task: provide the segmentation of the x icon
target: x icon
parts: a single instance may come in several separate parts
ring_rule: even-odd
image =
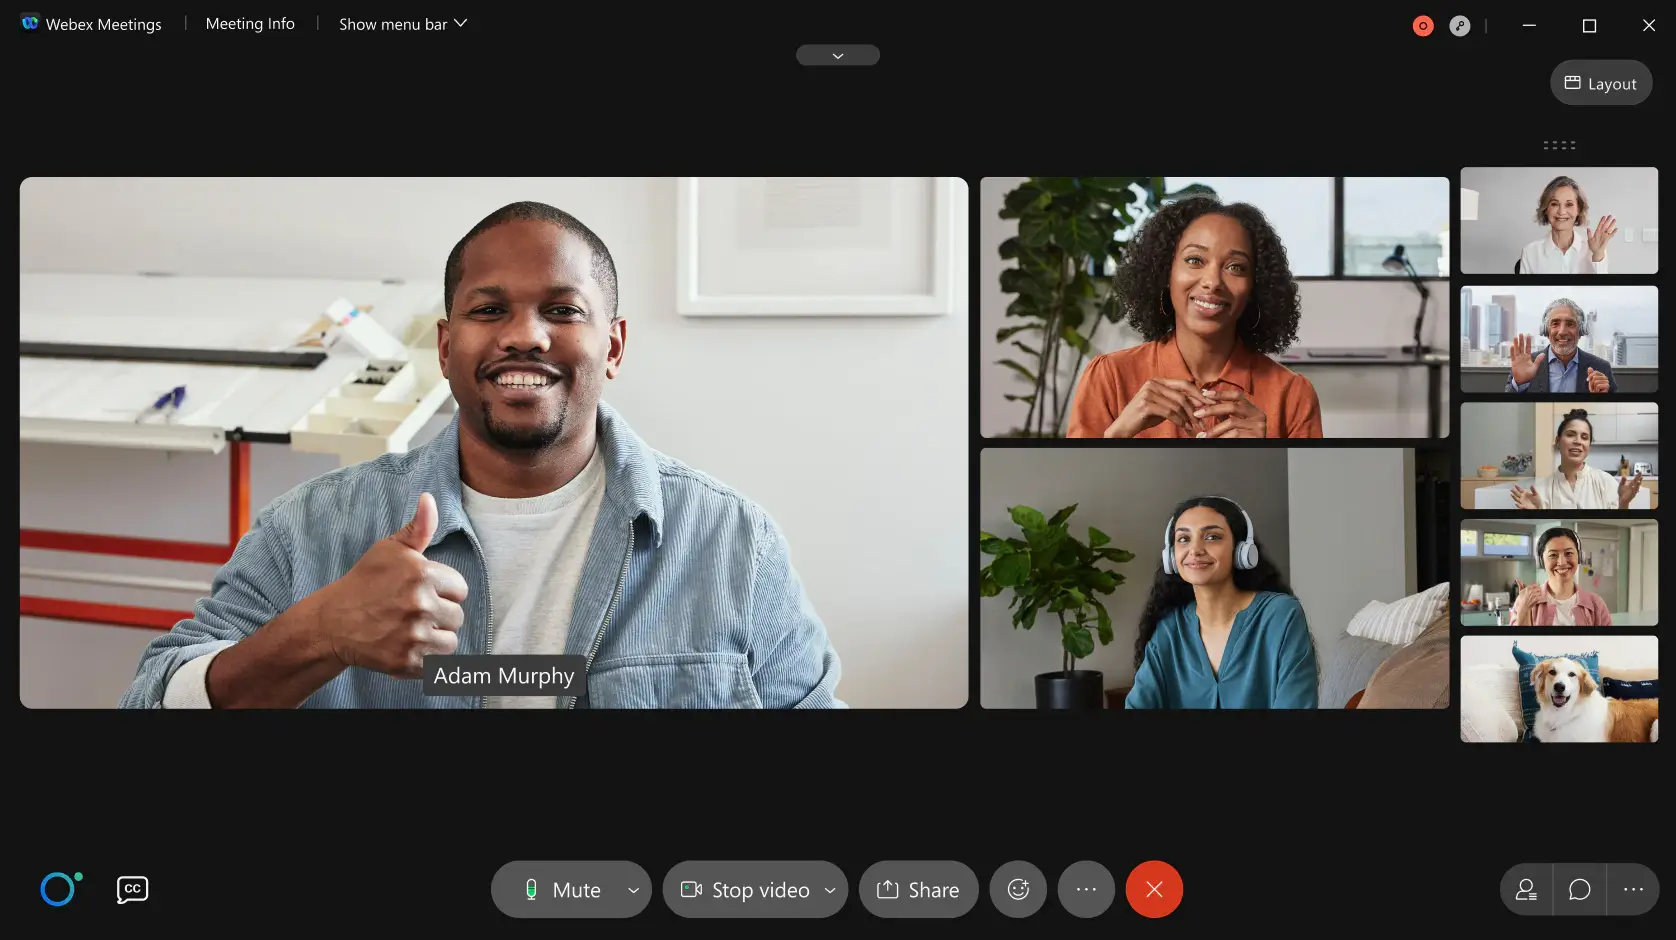
[[[1150,889],[1146,896],[1150,897],[1155,895],[1161,898],[1164,896],[1159,889],[1164,882],[1162,881],[1155,884],[1149,881],[1147,883]]]
[[[1652,20],[1643,20],[1644,26],[1644,32],[1649,31],[1655,32],[1654,23],[1656,23],[1656,19]]]

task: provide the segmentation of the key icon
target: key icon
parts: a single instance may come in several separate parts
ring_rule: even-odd
[[[1450,30],[1454,36],[1465,36],[1470,32],[1471,26],[1471,22],[1468,17],[1459,15],[1452,18],[1450,25]]]

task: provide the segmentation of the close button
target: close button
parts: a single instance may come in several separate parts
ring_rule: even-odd
[[[806,66],[864,66],[877,64],[880,58],[880,50],[875,45],[859,44],[811,44],[800,46],[797,51],[797,58],[799,63]]]

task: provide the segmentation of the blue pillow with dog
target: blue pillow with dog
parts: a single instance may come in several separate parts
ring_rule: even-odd
[[[1540,662],[1552,659],[1568,659],[1581,663],[1598,685],[1603,685],[1599,669],[1599,651],[1584,653],[1560,653],[1533,654],[1520,648],[1518,642],[1514,641],[1511,652],[1519,667],[1518,673],[1521,707],[1526,743],[1538,743],[1531,731],[1539,708],[1536,692],[1530,680],[1531,673]]]

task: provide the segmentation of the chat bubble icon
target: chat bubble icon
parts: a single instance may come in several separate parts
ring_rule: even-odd
[[[140,902],[147,901],[149,897],[149,878],[144,876],[119,876],[117,880],[117,900],[119,905],[130,902]]]
[[[1592,893],[1592,887],[1589,881],[1580,878],[1572,880],[1568,888],[1568,901],[1586,901]]]

